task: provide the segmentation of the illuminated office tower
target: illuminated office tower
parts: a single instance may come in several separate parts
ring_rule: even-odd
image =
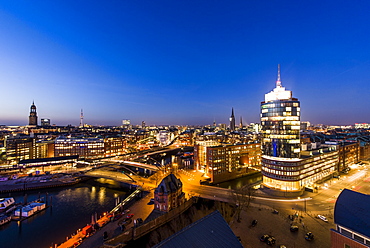
[[[30,126],[37,126],[37,116],[36,107],[34,103],[35,102],[33,102],[30,108],[29,123]]]
[[[278,76],[274,90],[266,94],[265,95],[265,101],[261,103],[261,122],[263,138],[262,143],[263,143],[262,150],[263,155],[285,158],[300,158],[300,103],[297,98],[292,98],[292,92],[287,90],[282,86],[280,76],[280,64],[278,70]]]
[[[292,92],[287,90],[282,86],[280,78],[280,65],[278,68],[278,77],[275,89],[265,95],[265,101],[261,103],[262,148],[261,170],[263,177],[262,187],[268,192],[275,195],[295,197],[303,194],[304,190],[308,190],[312,192],[316,187],[316,182],[329,177],[335,172],[339,162],[338,157],[338,146],[329,144],[304,144],[301,152],[300,135],[300,103],[297,99],[292,97]]]

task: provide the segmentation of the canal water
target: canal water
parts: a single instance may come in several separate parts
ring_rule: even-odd
[[[128,190],[124,191],[119,183],[109,179],[91,179],[91,180],[69,187],[56,188],[15,193],[11,193],[10,196],[15,198],[16,202],[23,202],[27,193],[27,202],[35,200],[40,196],[45,198],[48,194],[49,204],[51,196],[52,205],[45,210],[21,222],[12,221],[0,227],[0,248],[43,248],[54,247],[54,244],[59,244],[65,241],[67,237],[80,228],[91,222],[91,217],[95,212],[99,216],[113,208],[118,197],[122,200],[129,194]],[[0,197],[9,197],[9,194],[0,194]]]
[[[214,185],[216,186],[229,189],[238,189],[243,187],[247,185],[251,185],[262,182],[262,177],[261,173],[257,173],[255,174],[239,178],[229,181],[221,183],[217,184],[219,185]]]

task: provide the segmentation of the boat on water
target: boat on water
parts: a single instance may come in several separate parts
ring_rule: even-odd
[[[15,201],[13,197],[9,197],[11,198],[0,198],[0,213],[3,212],[5,212],[15,204]]]
[[[33,215],[38,212],[43,210],[46,208],[46,204],[43,202],[33,202],[25,206],[19,208],[15,210],[14,215],[14,216],[19,217],[25,217],[27,218]]]
[[[5,224],[11,221],[12,217],[11,219],[11,216],[3,215],[1,216],[0,217],[0,226]]]

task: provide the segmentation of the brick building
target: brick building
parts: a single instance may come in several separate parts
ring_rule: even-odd
[[[195,146],[194,153],[194,157],[196,168],[203,171],[210,179],[210,183],[217,183],[237,178],[261,170],[261,147],[260,143],[254,143],[250,143],[231,145],[233,144],[210,146],[199,144]]]
[[[185,195],[182,189],[182,184],[181,180],[177,178],[174,174],[170,174],[165,177],[154,191],[154,209],[159,211],[168,212],[173,209],[179,206],[185,202]]]

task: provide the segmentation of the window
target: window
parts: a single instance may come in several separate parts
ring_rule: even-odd
[[[364,243],[364,239],[361,237],[355,234],[354,235],[354,239],[362,243]]]

